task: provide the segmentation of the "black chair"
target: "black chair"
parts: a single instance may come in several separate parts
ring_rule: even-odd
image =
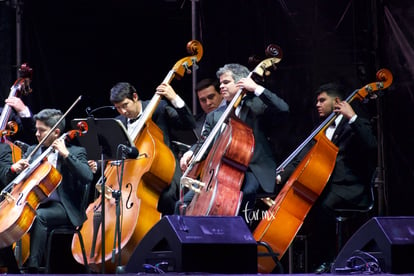
[[[361,208],[345,209],[341,209],[339,208],[334,210],[336,214],[336,226],[337,248],[337,254],[339,253],[345,242],[346,237],[345,236],[346,225],[347,221],[354,217],[355,215],[366,214],[368,215],[373,208],[375,204],[374,185],[373,179],[371,182],[369,194],[369,202],[366,206]]]
[[[89,265],[88,264],[86,252],[83,239],[81,232],[81,226],[77,227],[68,225],[63,225],[55,227],[49,231],[45,255],[46,260],[45,261],[44,273],[50,273],[50,264],[52,249],[53,241],[53,237],[57,235],[76,235],[78,236],[82,252],[84,262],[85,266],[85,273],[90,273]],[[82,206],[83,210],[86,210],[87,205],[89,198],[89,194],[90,184],[85,185],[85,189],[82,200]]]

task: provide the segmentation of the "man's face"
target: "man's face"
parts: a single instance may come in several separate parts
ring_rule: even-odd
[[[114,106],[120,114],[130,119],[136,118],[139,114],[141,110],[141,108],[139,102],[138,97],[134,92],[133,98],[132,100],[128,98],[126,98],[123,100],[119,102],[114,104]]]
[[[326,92],[322,92],[317,96],[316,105],[319,116],[320,117],[326,117],[332,113],[334,109],[334,105],[336,100],[336,97],[329,96]]]
[[[239,89],[236,85],[236,83],[235,83],[231,72],[226,72],[220,76],[220,92],[225,100],[227,101],[231,101]]]
[[[206,114],[216,109],[220,104],[223,98],[221,94],[220,93],[216,91],[215,86],[211,85],[206,88],[202,89],[197,92],[200,105],[202,109]]]
[[[37,120],[36,120],[35,124],[36,130],[36,134],[35,134],[38,141],[38,142],[42,141],[48,132],[50,131],[51,127],[47,126],[43,121]],[[43,145],[47,147],[49,147],[53,142],[55,140],[59,137],[60,131],[59,129],[55,129],[44,142]]]

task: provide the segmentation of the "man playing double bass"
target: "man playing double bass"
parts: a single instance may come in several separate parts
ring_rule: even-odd
[[[196,125],[194,117],[183,100],[174,90],[170,84],[162,83],[156,89],[156,93],[164,98],[160,102],[156,108],[152,116],[152,121],[162,130],[165,144],[171,148],[171,129],[174,128],[184,130],[192,130]],[[130,83],[124,82],[120,82],[111,87],[110,100],[120,114],[117,118],[126,126],[129,134],[133,133],[134,129],[138,123],[137,119],[140,117],[143,111],[149,104],[150,100],[141,100],[135,88]],[[181,175],[177,159],[175,168],[175,172],[171,183],[161,194],[159,199],[157,208],[163,215],[172,214],[174,210],[175,203],[178,198],[178,187]]]
[[[276,170],[276,161],[274,156],[266,134],[272,124],[277,124],[289,111],[289,107],[287,103],[273,92],[259,85],[248,76],[250,72],[245,66],[238,64],[226,64],[218,70],[216,74],[220,82],[220,91],[224,98],[227,102],[231,101],[239,89],[244,89],[246,92],[239,107],[235,109],[235,114],[246,124],[253,130],[254,138],[255,142],[253,155],[244,176],[242,187],[243,199],[240,209],[241,216],[246,211],[251,211],[255,204],[257,193],[273,193],[277,192],[275,188]],[[219,108],[207,115],[202,134],[202,138],[208,137],[211,131],[223,113],[223,108]],[[181,170],[185,171],[192,156],[195,149],[205,142],[201,138],[189,151],[184,154],[180,161]],[[187,204],[191,202],[193,192],[190,191],[185,195],[183,204]]]
[[[375,170],[376,160],[377,141],[365,109],[358,103],[352,106],[345,99],[345,88],[340,84],[331,82],[322,85],[315,91],[316,99],[316,108],[320,118],[324,119],[334,112],[338,114],[334,122],[326,130],[326,135],[339,149],[333,171],[323,191],[311,209],[300,232],[308,235],[309,250],[314,250],[322,254],[310,254],[310,261],[311,269],[318,273],[329,272],[331,264],[334,260],[336,253],[335,209],[361,209],[370,204],[370,199],[372,175]],[[281,182],[284,184],[311,146],[310,143],[284,170],[281,174]],[[347,238],[365,222],[367,218],[363,215],[355,214],[353,229]]]
[[[85,206],[82,206],[82,196],[85,190],[85,185],[89,184],[93,178],[92,172],[88,165],[86,152],[85,148],[65,143],[65,139],[59,139],[63,134],[65,127],[65,119],[57,124],[63,115],[60,110],[52,109],[45,109],[34,115],[36,131],[36,137],[39,142],[43,140],[48,133],[50,133],[42,145],[46,148],[52,147],[54,149],[47,157],[49,163],[56,168],[62,177],[62,180],[54,192],[42,201],[36,211],[37,215],[30,230],[30,255],[26,264],[29,273],[37,273],[39,268],[42,264],[49,229],[53,229],[54,226],[67,225],[80,226],[86,219]],[[34,159],[40,155],[44,148],[40,148],[32,156],[32,160],[24,159],[34,150],[36,146],[31,146],[21,160],[13,164],[10,168],[9,172],[15,176],[22,172],[30,163]]]

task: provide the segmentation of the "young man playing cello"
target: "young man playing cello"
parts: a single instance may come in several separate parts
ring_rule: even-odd
[[[42,201],[36,211],[37,215],[30,229],[30,255],[26,265],[28,268],[29,273],[37,273],[39,268],[42,264],[48,234],[48,230],[55,226],[66,225],[80,226],[86,219],[86,214],[81,203],[85,187],[93,180],[93,175],[91,170],[88,165],[86,152],[85,148],[65,143],[65,139],[58,139],[64,134],[65,124],[64,118],[57,124],[63,115],[60,110],[52,109],[45,109],[34,115],[36,130],[36,137],[39,142],[44,140],[43,146],[54,149],[47,157],[49,164],[56,168],[62,177],[62,181],[54,191],[46,198]],[[30,162],[41,154],[44,149],[40,148],[32,156],[32,160],[24,159],[35,149],[37,145],[29,147],[22,159],[12,165],[10,171],[16,176],[29,166]]]

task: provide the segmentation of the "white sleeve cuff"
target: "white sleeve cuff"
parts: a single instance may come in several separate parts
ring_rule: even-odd
[[[173,100],[171,100],[172,105],[176,108],[181,108],[185,106],[185,103],[179,95],[177,95],[177,97]]]
[[[260,96],[263,92],[264,91],[264,87],[260,85],[258,85],[255,90],[254,92],[256,96]]]
[[[31,113],[28,107],[26,105],[26,108],[19,112],[18,113],[19,117],[24,118],[29,118],[31,117]]]
[[[349,123],[350,125],[351,123],[352,125],[353,121],[354,123],[357,118],[357,114],[356,114],[350,118]]]

